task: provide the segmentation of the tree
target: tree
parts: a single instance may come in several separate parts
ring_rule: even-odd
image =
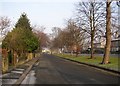
[[[30,35],[26,38],[25,42],[27,49],[28,52],[33,52],[38,48],[39,44],[38,37],[37,38],[35,34],[32,34],[34,33],[30,31],[29,34]]]
[[[6,17],[0,17],[0,35],[2,36],[6,35],[7,31],[8,33],[8,28],[10,25],[10,19],[9,19]]]
[[[81,30],[82,30],[86,33],[86,37],[88,37],[85,39],[89,38],[90,36],[91,42],[91,57],[89,58],[93,59],[94,58],[93,54],[94,56],[94,42],[96,38],[102,31],[100,30],[102,27],[105,21],[104,20],[104,10],[103,6],[104,8],[104,3],[100,2],[96,2],[95,0],[90,0],[87,2],[79,2],[79,5],[77,7],[77,11],[78,13],[76,21]]]
[[[111,0],[107,0],[106,5],[106,39],[105,52],[104,57],[102,63],[103,64],[108,64],[109,62],[110,49],[111,45],[111,5],[110,7],[111,3]]]
[[[37,49],[39,44],[38,37],[33,33],[31,29],[30,24],[29,22],[23,22],[28,20],[26,16],[26,20],[21,17],[20,18],[18,21],[18,23],[17,23],[15,28],[12,29],[14,30],[10,30],[12,31],[8,33],[3,41],[3,43],[2,47],[6,48],[11,51],[13,52],[13,56],[15,52],[16,53],[18,53],[16,54],[20,56],[18,57],[26,57],[26,53],[28,53],[32,52],[32,53]],[[12,57],[15,59],[16,59],[16,57]],[[22,15],[24,15],[23,13]]]
[[[69,35],[67,36],[70,38],[64,40],[68,40],[69,43],[67,44],[71,44],[68,46],[71,46],[76,53],[76,58],[78,56],[78,52],[80,52],[80,47],[81,49],[84,41],[84,36],[83,32],[75,23],[71,18],[68,22],[67,29]]]
[[[49,36],[51,36],[50,41],[51,46],[50,44],[51,54],[53,50],[56,49],[58,50],[61,46],[60,47],[61,43],[60,36],[62,30],[60,29],[62,28],[57,27],[53,27],[52,30],[52,34]]]
[[[40,51],[42,48],[48,47],[49,41],[50,41],[48,35],[46,34],[41,30],[35,30],[34,28],[34,33],[38,38],[39,43],[40,42],[39,47]]]
[[[15,28],[20,28],[32,30],[29,20],[27,17],[28,16],[24,13],[23,13],[18,20],[15,26]]]
[[[65,38],[62,36],[66,36],[63,34],[63,31],[60,31],[58,35],[54,38],[52,42],[53,42],[53,47],[57,49],[60,49],[62,52],[62,48],[64,47],[64,41],[66,40],[62,40]]]
[[[69,19],[67,23],[67,24],[66,28],[62,30],[60,29],[55,28],[54,32],[55,34],[55,36],[53,40],[53,47],[62,51],[63,51],[63,47],[65,49],[66,47],[67,50],[72,52],[72,51],[76,52],[76,56],[77,56],[79,51],[80,51],[80,47],[82,46],[83,42],[83,32],[76,26],[75,22],[71,19]]]
[[[54,37],[53,38],[57,37],[62,30],[60,29],[62,28],[57,27],[53,27],[52,30],[52,34],[50,34]]]

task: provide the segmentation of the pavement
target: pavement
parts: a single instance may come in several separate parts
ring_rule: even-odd
[[[119,84],[120,77],[112,73],[106,72],[102,70],[97,69],[89,66],[85,66],[85,65],[74,62],[60,58],[59,57],[47,54],[43,54],[39,59],[38,63],[35,64],[37,65],[33,67],[28,74],[22,83],[23,84],[40,84],[38,85],[43,84],[70,84],[68,85],[72,84],[85,85],[83,84],[90,86],[88,85],[94,84],[99,85],[99,84],[103,86],[112,85],[118,86]]]
[[[21,83],[27,75],[31,69],[34,64],[39,58],[33,58],[32,60],[28,61],[23,64],[16,67],[17,68],[10,69],[7,73],[3,74],[0,78],[1,81],[2,79],[2,84],[3,86],[10,85],[8,86],[12,85],[11,86],[15,84],[20,85],[18,84],[22,84]]]

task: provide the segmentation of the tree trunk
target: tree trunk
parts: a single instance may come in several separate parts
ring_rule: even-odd
[[[111,4],[110,0],[107,0],[106,5],[106,10],[107,14],[106,15],[106,39],[105,52],[103,59],[102,64],[106,64],[109,63],[110,47],[111,47],[111,20],[110,22],[111,16],[111,9],[110,4]]]
[[[78,57],[78,50],[79,52],[78,47],[77,45],[76,53],[76,57]]]
[[[17,54],[15,50],[13,50],[13,65],[16,66],[17,60]]]
[[[90,59],[93,59],[94,57],[94,45],[93,40],[94,42],[94,37],[92,33],[91,35],[91,55]]]
[[[94,10],[93,3],[91,3],[90,18],[90,22],[91,32],[91,55],[90,59],[94,59],[94,38],[95,28],[94,15]]]

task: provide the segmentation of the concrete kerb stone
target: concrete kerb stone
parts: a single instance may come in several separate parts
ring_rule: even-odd
[[[25,78],[30,71],[33,66],[35,63],[36,62],[39,60],[39,57],[37,57],[32,60],[33,62],[26,70],[20,77],[13,85],[13,86],[17,86],[15,85],[19,86]]]
[[[61,57],[63,59],[67,60],[81,64],[85,65],[96,68],[107,71],[113,73],[118,75],[116,76],[120,76],[120,71],[118,71],[106,68],[98,66],[91,64],[86,63],[77,61],[70,59]],[[61,56],[57,56],[59,57]]]

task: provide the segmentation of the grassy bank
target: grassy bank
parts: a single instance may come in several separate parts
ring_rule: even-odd
[[[87,59],[91,57],[90,56],[86,56],[82,55],[77,57],[74,56],[76,55],[64,54],[55,54],[55,55],[60,57],[69,59],[77,61],[86,63],[98,66],[107,68],[115,70],[119,71],[118,70],[120,71],[119,68],[120,70],[120,65],[118,61],[119,61],[120,58],[116,57],[110,57],[110,63],[108,64],[99,64],[102,62],[102,58],[104,57],[95,57],[95,59]]]

